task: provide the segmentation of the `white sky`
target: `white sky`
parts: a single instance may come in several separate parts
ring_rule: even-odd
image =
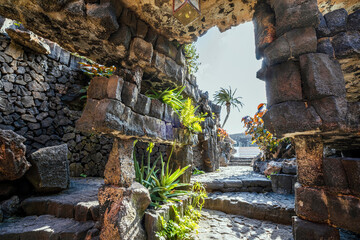
[[[256,78],[256,73],[261,67],[261,61],[256,60],[255,53],[254,33],[252,22],[248,22],[221,33],[216,27],[211,29],[195,43],[200,57],[199,60],[201,63],[199,70],[195,75],[197,76],[197,82],[201,90],[209,92],[210,99],[213,100],[213,94],[222,87],[227,89],[229,85],[234,90],[237,88],[236,96],[241,96],[244,106],[239,113],[236,108],[232,108],[229,118],[224,128],[231,134],[244,132],[244,130],[241,118],[247,115],[253,116],[257,109],[258,104],[263,102],[266,103],[265,86],[264,82]],[[221,125],[226,115],[226,109],[222,106],[221,119]]]

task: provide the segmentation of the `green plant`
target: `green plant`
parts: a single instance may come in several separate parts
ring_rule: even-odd
[[[181,88],[176,88],[169,90],[169,88],[163,91],[156,91],[153,89],[149,90],[152,92],[147,92],[146,95],[151,98],[153,99],[157,99],[168,105],[174,109],[177,114],[179,114],[179,110],[183,108],[184,103],[184,99],[182,95],[181,95],[184,89],[185,89],[185,85]]]
[[[198,71],[200,63],[199,60],[199,55],[195,46],[192,42],[191,44],[184,44],[183,47],[186,64],[188,68],[190,74],[196,73]]]
[[[203,206],[205,203],[205,198],[209,197],[208,196],[205,188],[203,184],[199,182],[194,182],[196,183],[193,183],[191,191],[192,201],[192,207],[195,208],[199,208],[200,212],[201,211]]]
[[[191,234],[195,229],[197,234],[198,222],[200,219],[201,215],[200,211],[195,209],[191,206],[188,206],[183,217],[180,216],[178,209],[174,206],[172,206],[173,210],[175,214],[175,220],[170,220],[166,222],[162,216],[160,218],[161,220],[162,230],[156,233],[160,240],[189,240],[194,239],[193,235]]]
[[[173,172],[170,168],[169,164],[172,157],[173,147],[170,154],[166,166],[161,153],[158,159],[154,162],[152,168],[150,165],[151,160],[150,155],[153,145],[154,144],[150,143],[148,149],[148,156],[147,165],[145,166],[142,158],[141,165],[138,162],[136,158],[136,153],[134,150],[133,155],[136,181],[140,183],[149,190],[150,196],[152,201],[151,206],[160,207],[161,204],[169,202],[180,201],[178,197],[188,194],[190,192],[183,190],[178,189],[184,187],[190,185],[186,183],[180,183],[179,177],[183,175],[186,170],[191,166],[189,165],[183,168],[179,168]],[[158,170],[156,170],[156,164],[159,159],[161,160],[161,165],[160,174],[158,174]],[[134,144],[135,145],[137,141],[135,141]]]
[[[149,143],[149,145],[147,149],[148,154],[147,161],[147,166],[144,165],[144,157],[143,155],[141,162],[141,166],[136,159],[136,153],[134,149],[133,154],[134,163],[135,175],[135,180],[144,186],[144,187],[149,188],[152,186],[152,176],[156,176],[156,174],[158,170],[155,171],[156,165],[159,159],[159,158],[155,160],[154,164],[153,162],[153,167],[150,166],[151,158],[150,160],[150,155],[152,151],[152,149],[154,145],[153,143]],[[136,146],[137,140],[135,140],[134,143],[134,147]]]
[[[231,87],[229,87],[229,89],[220,88],[220,90],[214,93],[214,101],[216,104],[220,104],[221,106],[225,105],[226,106],[227,114],[221,128],[224,128],[230,114],[231,108],[232,107],[238,108],[237,109],[239,112],[240,110],[239,106],[242,107],[243,107],[244,104],[239,100],[243,97],[235,97],[235,95],[237,90],[236,88],[234,92],[233,93]]]
[[[205,172],[196,168],[193,170],[192,176],[193,175],[200,175],[205,173]]]
[[[180,114],[180,121],[184,127],[186,127],[189,131],[194,133],[198,133],[202,132],[202,128],[200,124],[201,122],[205,121],[205,118],[206,114],[202,114],[198,115],[197,116],[196,111],[198,107],[194,107],[190,98],[187,98],[187,99],[184,104],[184,107],[181,109]]]
[[[271,176],[277,174],[278,174],[278,172],[275,172],[271,173],[272,174],[265,176],[270,180],[271,180]]]
[[[81,175],[80,173],[80,177],[86,178],[87,176],[87,175],[82,173]]]

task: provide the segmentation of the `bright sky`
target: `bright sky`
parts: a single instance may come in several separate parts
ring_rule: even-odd
[[[196,74],[199,87],[204,91],[208,91],[211,100],[213,100],[213,94],[222,87],[227,89],[230,85],[233,90],[237,89],[236,96],[241,96],[244,106],[239,113],[236,108],[232,108],[229,118],[224,128],[231,134],[244,132],[244,130],[241,118],[247,115],[253,116],[257,109],[258,104],[263,102],[266,103],[265,86],[264,82],[256,78],[256,73],[261,67],[261,61],[256,60],[255,53],[254,33],[252,21],[230,29],[221,34],[216,27],[211,29],[195,43],[200,57],[201,64],[199,70]],[[226,115],[226,109],[222,106],[221,119],[221,125]]]

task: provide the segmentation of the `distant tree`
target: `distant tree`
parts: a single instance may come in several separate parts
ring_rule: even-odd
[[[234,90],[236,91],[232,91],[231,87],[229,85],[229,88],[227,89],[222,88],[214,94],[214,102],[222,106],[226,105],[227,114],[221,128],[224,128],[225,124],[227,121],[230,114],[231,108],[232,107],[238,108],[236,109],[239,111],[240,111],[240,107],[242,107],[245,105],[239,100],[243,97],[235,97],[235,96],[237,89]]]

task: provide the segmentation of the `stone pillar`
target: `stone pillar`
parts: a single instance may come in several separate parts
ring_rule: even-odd
[[[111,239],[118,240],[138,240],[146,239],[146,233],[141,223],[144,212],[150,203],[150,196],[148,190],[140,184],[134,181],[135,177],[135,173],[133,161],[133,141],[128,139],[126,141],[115,137],[113,147],[106,165],[104,175],[106,184],[99,189],[98,197],[100,205],[100,211],[102,218],[102,226],[100,239],[105,240]]]

